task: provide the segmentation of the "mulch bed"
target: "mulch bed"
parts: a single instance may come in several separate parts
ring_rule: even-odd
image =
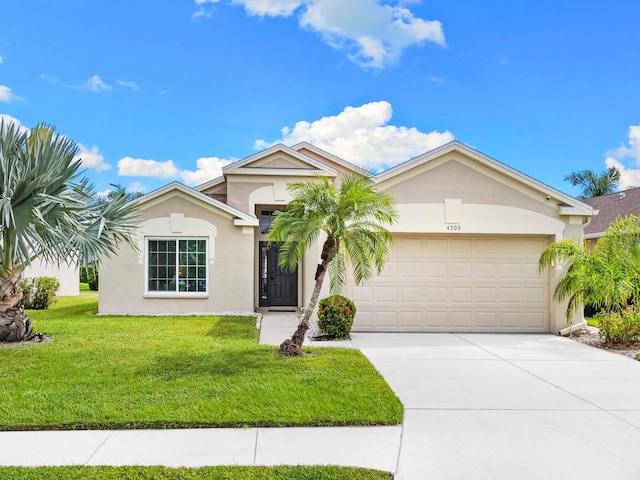
[[[39,335],[35,335],[30,339],[25,341],[15,342],[0,342],[0,348],[4,347],[8,348],[29,346],[44,343],[50,343],[54,340],[50,337],[43,334],[41,338]]]
[[[636,359],[637,354],[640,353],[640,341],[626,344],[621,344],[613,345],[604,343],[599,334],[599,328],[588,326],[582,331],[574,332],[569,338],[581,343],[613,352],[625,355],[631,358]]]

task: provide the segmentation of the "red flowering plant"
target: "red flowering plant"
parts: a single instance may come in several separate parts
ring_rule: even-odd
[[[347,339],[356,313],[356,308],[353,302],[348,298],[338,295],[333,295],[320,300],[318,312],[318,326],[327,337],[334,339]]]

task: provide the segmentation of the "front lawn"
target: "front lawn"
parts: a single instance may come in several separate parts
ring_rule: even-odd
[[[402,404],[367,359],[359,351],[333,348],[311,350],[312,354],[302,358],[277,357],[274,347],[257,345],[258,332],[253,317],[154,317],[96,316],[97,298],[83,296],[60,298],[48,311],[29,311],[37,330],[53,337],[53,342],[28,346],[0,347],[0,379],[3,393],[0,405],[0,430],[159,428],[399,424],[402,419]]]
[[[374,470],[342,467],[320,466],[308,467],[304,466],[294,467],[285,466],[267,467],[207,467],[194,469],[184,468],[148,467],[74,467],[46,467],[32,468],[10,467],[0,468],[1,478],[5,480],[113,480],[119,479],[136,480],[285,480],[293,479],[300,480],[388,480],[392,478],[391,473]]]

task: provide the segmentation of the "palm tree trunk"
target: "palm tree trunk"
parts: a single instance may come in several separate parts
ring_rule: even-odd
[[[24,312],[22,291],[16,285],[16,290],[13,294],[7,295],[0,302],[0,342],[16,342],[24,340],[31,336],[32,330],[31,320]]]
[[[296,330],[290,339],[286,339],[279,347],[278,354],[282,356],[302,356],[302,345],[309,327],[309,320],[318,302],[324,278],[326,273],[330,258],[335,254],[334,251],[336,243],[332,238],[328,238],[323,245],[322,259],[322,263],[318,264],[315,277],[315,286],[307,307],[304,311]]]

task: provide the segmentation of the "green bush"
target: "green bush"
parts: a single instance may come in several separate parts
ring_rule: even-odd
[[[97,268],[93,265],[82,265],[79,269],[79,283],[89,283],[97,274]]]
[[[87,282],[91,291],[98,291],[98,287],[99,283],[98,273],[97,269],[94,268],[94,272],[92,277],[89,278]]]
[[[636,307],[631,307],[619,312],[605,313],[603,312],[596,314],[595,318],[599,321],[600,337],[607,343],[616,344],[632,342],[640,339],[640,313]]]
[[[318,317],[318,325],[323,332],[329,337],[335,339],[340,339],[349,338],[349,334],[356,312],[356,308],[353,302],[347,298],[339,295],[335,295],[324,298],[319,302]]]
[[[20,286],[23,290],[24,306],[28,309],[43,310],[47,309],[55,301],[56,295],[60,287],[60,283],[58,279],[54,277],[36,277],[34,278],[27,278],[21,281]]]

